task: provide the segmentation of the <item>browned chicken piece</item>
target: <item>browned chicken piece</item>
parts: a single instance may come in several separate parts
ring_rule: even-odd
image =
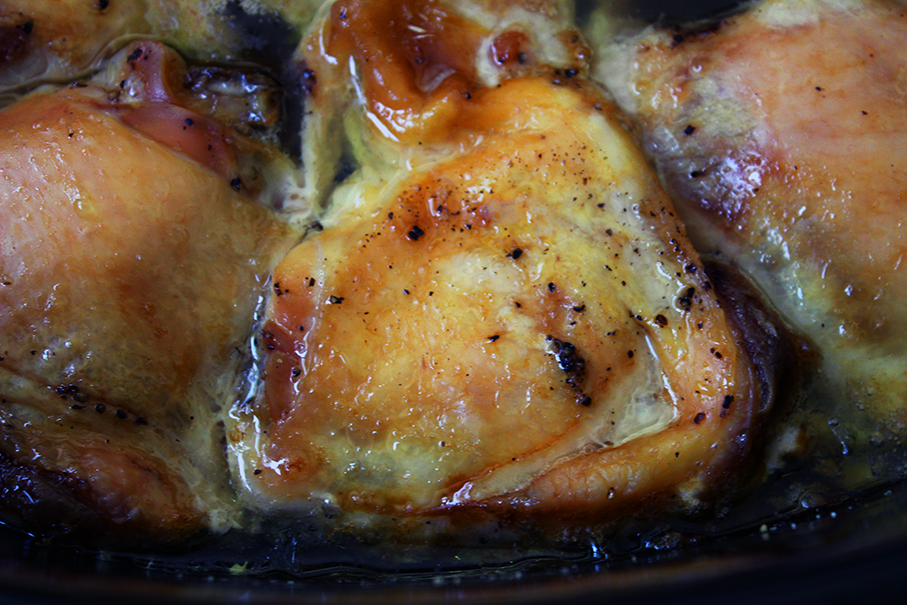
[[[253,126],[211,79],[222,71],[187,71],[180,58],[160,44],[145,42],[126,47],[109,68],[87,84],[38,90],[0,112],[0,463],[0,505],[5,519],[24,520],[31,530],[75,532],[99,541],[172,540],[205,528],[222,530],[234,524],[237,512],[229,482],[218,409],[233,398],[245,358],[253,313],[271,269],[294,235],[257,202],[261,166],[272,163],[270,147],[223,124],[226,120]],[[277,111],[264,83],[241,104],[258,103],[256,115]]]
[[[563,527],[577,522],[599,524],[624,514],[660,507],[695,507],[730,486],[736,466],[754,447],[769,395],[668,200],[615,110],[585,75],[585,49],[577,33],[561,25],[563,14],[554,9],[545,17],[551,36],[542,40],[519,6],[412,0],[397,3],[337,2],[304,44],[302,54],[315,82],[309,108],[324,121],[308,125],[310,140],[336,127],[343,132],[359,167],[332,194],[321,232],[311,235],[278,265],[260,340],[263,367],[259,398],[233,409],[227,433],[248,505],[265,512],[322,510],[341,515],[336,527],[384,526],[419,536],[433,517],[433,528],[498,519],[533,519]]]
[[[791,2],[768,0],[742,14],[702,28],[676,31],[648,31],[619,45],[603,41],[604,57],[595,72],[639,123],[644,146],[674,198],[699,250],[732,262],[750,274],[787,321],[810,340],[821,357],[812,403],[827,413],[817,417],[843,441],[845,454],[855,438],[865,446],[880,436],[903,433],[907,419],[907,306],[907,266],[902,266],[907,249],[907,96],[907,7],[901,2],[858,0]]]

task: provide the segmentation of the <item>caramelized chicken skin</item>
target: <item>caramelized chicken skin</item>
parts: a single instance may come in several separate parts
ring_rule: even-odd
[[[138,535],[168,541],[206,527],[220,529],[231,525],[236,514],[217,417],[219,407],[232,398],[255,305],[277,254],[293,234],[254,200],[256,161],[266,161],[268,150],[261,144],[194,109],[211,108],[212,96],[181,87],[187,71],[177,56],[159,44],[145,42],[126,48],[112,67],[90,83],[33,93],[0,112],[0,333],[0,485],[4,514],[32,522],[31,528],[84,532],[99,540]]]
[[[575,32],[561,32],[563,67],[502,61],[478,43],[489,29],[445,2],[338,2],[314,32],[305,57],[319,84],[313,107],[338,108],[360,168],[335,190],[322,225],[275,268],[272,297],[261,334],[264,363],[260,400],[234,409],[228,428],[240,482],[250,491],[249,505],[268,511],[328,506],[345,514],[417,519],[445,513],[460,518],[486,513],[601,522],[640,503],[675,497],[693,506],[749,451],[766,401],[752,363],[722,309],[673,209],[612,107],[584,76],[584,58]],[[498,39],[520,39],[522,24],[510,20]],[[482,74],[488,61],[498,70],[488,86]],[[457,31],[435,36],[441,24]],[[529,43],[519,52],[542,54]]]
[[[904,94],[907,89],[907,13],[903,3],[871,0],[788,2],[769,0],[714,27],[684,32],[648,32],[621,46],[612,45],[596,72],[640,123],[645,149],[656,164],[700,250],[731,260],[750,274],[788,322],[814,342],[822,359],[818,381],[827,385],[826,392],[815,397],[831,412],[867,410],[874,425],[897,431],[904,426],[907,389],[903,368],[907,352],[907,314],[903,302],[907,289],[907,269],[901,265],[907,246],[903,228],[907,190],[907,114]]]

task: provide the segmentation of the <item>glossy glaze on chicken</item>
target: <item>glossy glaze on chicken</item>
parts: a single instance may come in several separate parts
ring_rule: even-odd
[[[471,538],[491,526],[545,535],[603,529],[620,518],[686,515],[729,500],[759,476],[781,374],[797,363],[788,341],[804,338],[835,359],[791,309],[795,303],[758,280],[783,283],[786,268],[735,244],[728,265],[705,267],[657,174],[693,220],[694,243],[710,253],[713,234],[744,234],[758,217],[718,210],[717,219],[689,210],[691,198],[709,188],[709,209],[732,207],[740,186],[720,180],[721,168],[683,189],[668,167],[701,161],[702,149],[679,147],[665,164],[656,120],[687,121],[680,136],[734,151],[740,128],[706,110],[694,120],[657,106],[650,116],[623,93],[632,47],[579,32],[572,3],[420,0],[385,3],[351,2],[156,2],[99,4],[6,2],[0,5],[0,87],[11,101],[0,113],[0,207],[6,218],[0,249],[2,323],[0,473],[4,518],[35,531],[171,542],[199,531],[254,530],[260,519],[315,520],[329,538],[334,532],[405,542]],[[786,242],[798,269],[819,255],[835,270],[841,234],[830,228],[828,238],[793,235]],[[655,61],[633,90],[644,96],[671,77],[671,68]],[[790,177],[751,165],[761,187]],[[102,23],[95,38],[64,36],[87,22]],[[776,197],[745,207],[775,217]],[[754,277],[768,296],[764,301],[743,274]],[[718,34],[708,57],[725,52]],[[893,158],[903,139],[893,124]],[[737,49],[750,62],[761,47]],[[636,144],[638,134],[658,173]],[[612,93],[635,121],[612,105]],[[843,380],[861,379],[846,366]]]

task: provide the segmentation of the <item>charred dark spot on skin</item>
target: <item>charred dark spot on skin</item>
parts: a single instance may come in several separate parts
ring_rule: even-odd
[[[693,423],[697,425],[704,421],[706,417],[705,413],[699,412],[701,413],[697,413],[693,420]]]
[[[695,288],[689,287],[677,300],[677,305],[681,311],[687,312],[691,310],[695,293]]]
[[[276,349],[277,342],[274,334],[268,330],[264,329],[260,333],[263,340],[263,345],[268,351],[272,351]]]
[[[566,383],[570,386],[576,389],[582,389],[586,374],[586,362],[577,349],[572,343],[555,338],[549,335],[547,338],[551,351],[557,361],[559,368],[567,374]]]
[[[511,252],[507,253],[506,256],[514,260],[518,260],[523,254],[523,250],[520,248],[514,248]]]
[[[555,86],[566,86],[572,84],[574,88],[579,88],[580,84],[579,81],[574,79],[580,72],[579,68],[572,67],[562,69],[555,69],[553,72],[553,76],[551,79],[551,83]]]
[[[139,47],[134,50],[127,58],[127,63],[133,64],[140,58],[144,51],[144,48]]]
[[[414,225],[411,229],[407,234],[407,238],[413,241],[418,241],[424,234],[425,236],[425,231],[418,226],[419,225]]]
[[[88,395],[79,389],[78,385],[72,384],[66,384],[64,385],[60,385],[55,388],[55,392],[65,400],[71,399],[81,404],[86,403],[89,399]],[[77,408],[73,406],[73,409],[83,409],[85,406]]]
[[[734,400],[734,395],[725,395],[722,405],[722,409],[720,413],[720,418],[725,418],[727,414],[731,407]]]

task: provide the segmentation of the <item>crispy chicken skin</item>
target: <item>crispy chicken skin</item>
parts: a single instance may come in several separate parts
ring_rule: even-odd
[[[231,398],[255,306],[281,244],[292,234],[253,198],[255,163],[268,154],[261,144],[211,118],[212,93],[199,100],[194,91],[181,87],[187,72],[179,57],[158,43],[138,43],[124,49],[117,60],[91,83],[33,93],[0,112],[0,420],[0,506],[7,517],[26,519],[32,529],[81,532],[92,539],[124,541],[131,536],[170,541],[206,527],[221,529],[230,525],[235,514],[217,412]]]
[[[686,31],[650,31],[617,45],[599,39],[603,52],[595,73],[639,124],[644,148],[658,168],[700,252],[729,260],[750,274],[787,321],[811,340],[822,357],[818,381],[828,385],[826,394],[818,396],[834,414],[834,401],[853,411],[866,409],[876,424],[898,431],[907,420],[904,364],[907,359],[907,267],[903,266],[907,243],[904,226],[907,193],[907,7],[901,2],[866,0],[813,0],[795,3],[769,0],[717,25]]]
[[[321,508],[353,516],[422,519],[429,514],[461,520],[491,515],[597,523],[650,502],[673,498],[694,507],[712,487],[724,487],[732,468],[751,448],[766,402],[752,362],[722,308],[673,208],[614,109],[585,75],[585,48],[576,32],[561,26],[543,48],[515,6],[460,4],[460,13],[445,2],[411,0],[398,3],[336,2],[304,43],[301,53],[318,84],[310,98],[312,111],[336,112],[359,168],[334,191],[321,227],[281,261],[273,276],[273,294],[260,335],[263,371],[259,400],[234,408],[227,426],[239,483],[247,488],[249,505],[265,511]],[[553,8],[546,18],[557,26],[562,15]]]

